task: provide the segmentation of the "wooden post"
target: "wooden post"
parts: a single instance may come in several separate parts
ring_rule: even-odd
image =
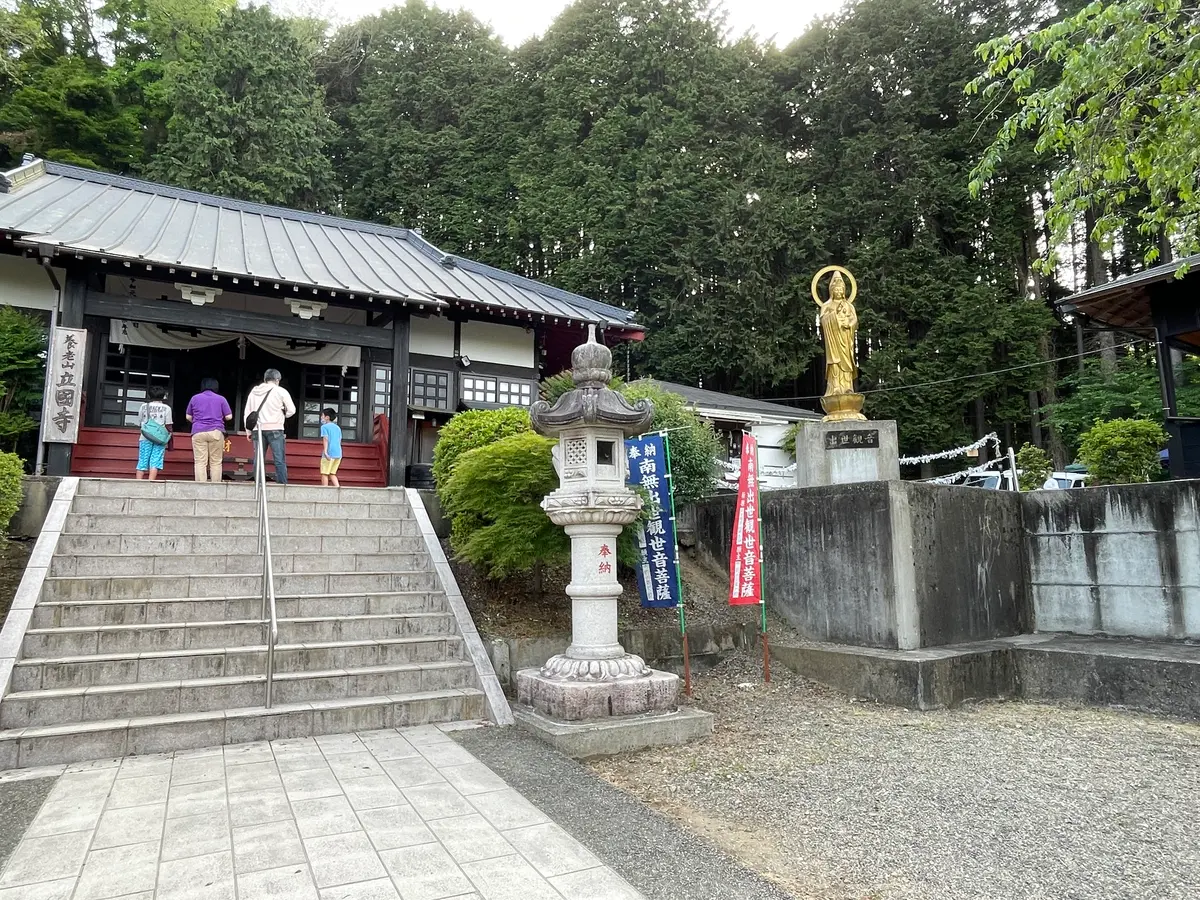
[[[393,325],[393,340],[391,364],[391,381],[388,485],[394,487],[404,487],[406,483],[406,474],[409,458],[409,418],[408,413],[410,316],[407,312],[396,316]]]

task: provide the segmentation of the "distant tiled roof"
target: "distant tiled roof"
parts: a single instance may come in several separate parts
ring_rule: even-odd
[[[237,200],[36,159],[0,177],[0,228],[27,244],[47,244],[77,254],[278,283],[347,295],[382,298],[442,307],[458,302],[514,313],[520,318],[543,317],[596,323],[626,331],[641,330],[628,311],[443,252],[414,231]]]
[[[791,421],[821,418],[821,414],[809,410],[707,390],[700,388],[653,379],[641,379],[637,382],[653,382],[666,391],[680,395],[690,403],[703,408],[776,417]]]

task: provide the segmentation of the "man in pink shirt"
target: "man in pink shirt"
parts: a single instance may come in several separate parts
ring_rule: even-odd
[[[251,412],[258,414],[254,429],[262,432],[265,446],[270,452],[275,467],[276,483],[287,484],[286,445],[284,429],[285,419],[296,413],[296,408],[289,392],[280,385],[281,373],[272,367],[264,372],[264,381],[249,392],[244,412],[247,434],[257,446],[257,439],[251,432],[249,420]]]

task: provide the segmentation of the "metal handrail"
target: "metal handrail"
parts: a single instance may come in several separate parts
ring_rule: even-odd
[[[255,429],[255,495],[258,507],[258,553],[263,556],[262,593],[262,608],[260,617],[266,630],[265,708],[271,708],[273,698],[274,652],[278,631],[269,517],[266,500],[265,451],[262,429]]]

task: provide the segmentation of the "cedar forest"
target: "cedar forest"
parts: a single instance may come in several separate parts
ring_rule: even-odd
[[[859,282],[861,383],[870,417],[898,419],[903,452],[936,452],[996,429],[1010,445],[1033,439],[1067,462],[1081,433],[1097,415],[1124,414],[1156,394],[1153,351],[1100,333],[1085,336],[1095,362],[1045,362],[1076,353],[1077,334],[1051,312],[1056,298],[1144,265],[1147,239],[1132,223],[1105,249],[1088,237],[1088,221],[1052,233],[1047,214],[1059,153],[1036,153],[1034,136],[1015,131],[973,191],[972,176],[1014,103],[1011,95],[966,90],[987,66],[975,49],[987,40],[1052,22],[1045,4],[1028,0],[859,0],[784,47],[726,33],[720,14],[708,0],[575,0],[543,35],[511,50],[468,13],[443,11],[416,0],[341,27],[216,0],[14,0],[0,18],[8,51],[0,61],[0,166],[11,169],[25,153],[245,199],[416,228],[441,248],[636,311],[648,340],[616,355],[620,370],[814,408],[824,380],[809,281],[820,266],[848,265]],[[1036,265],[1052,246],[1061,254],[1056,265]]]

